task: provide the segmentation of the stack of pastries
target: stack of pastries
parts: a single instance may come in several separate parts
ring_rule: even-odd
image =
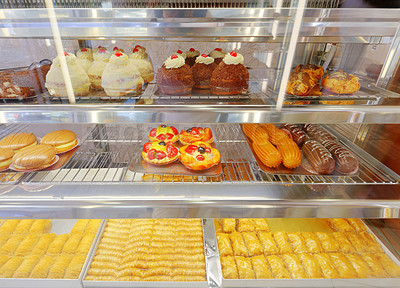
[[[337,278],[377,278],[400,277],[400,268],[384,252],[374,236],[368,233],[363,223],[358,219],[326,219],[336,229],[347,229],[330,233],[322,232],[302,232],[288,233],[281,231],[271,233],[265,219],[221,219],[215,222],[219,252],[223,277],[227,279],[291,279],[324,278],[328,279]]]
[[[38,278],[61,279],[78,279],[87,256],[100,224],[101,220],[78,220],[72,229],[70,233],[57,235],[49,232],[52,226],[51,220],[6,220],[0,227],[0,278]]]
[[[85,280],[90,281],[206,281],[205,259],[203,246],[202,225],[200,219],[110,219],[105,229]]]

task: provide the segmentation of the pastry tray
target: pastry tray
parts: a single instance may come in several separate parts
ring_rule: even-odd
[[[92,248],[90,252],[90,256],[85,263],[84,268],[82,271],[81,276],[83,273],[82,281],[83,287],[100,288],[134,287],[172,287],[170,288],[187,287],[203,288],[209,287],[207,281],[199,282],[185,282],[163,281],[100,281],[86,281],[85,279],[90,268],[91,263],[96,254],[96,252],[106,226],[107,221],[105,221],[101,228],[96,239],[95,244]],[[206,234],[204,230],[204,221],[203,223],[203,237],[204,245],[206,243],[204,235]],[[208,269],[206,265],[206,271]],[[207,258],[206,261],[207,266]]]
[[[386,287],[400,287],[400,278],[376,278],[354,279],[226,279],[222,278],[222,274],[214,223],[213,219],[209,219],[203,222],[203,227],[205,243],[205,246],[212,248],[207,250],[206,258],[207,270],[207,279],[215,281],[219,284],[220,287],[308,287]],[[371,233],[376,239],[386,253],[394,263],[400,266],[400,262],[373,232],[366,224],[367,232]],[[303,219],[309,222],[314,220],[319,227],[320,219]],[[293,220],[295,221],[298,219],[288,219],[289,221]],[[311,231],[313,229],[308,228],[307,231]],[[278,227],[283,227],[280,225],[274,225]],[[212,238],[205,238],[206,235]],[[274,230],[272,226],[270,230]]]
[[[99,228],[93,241],[82,269],[80,274],[77,279],[51,279],[13,278],[0,278],[0,287],[15,288],[23,288],[27,287],[38,288],[55,287],[60,288],[82,288],[82,281],[85,268],[88,265],[90,257],[93,253],[94,248],[101,231],[102,231],[105,222],[104,220],[100,223]],[[65,220],[55,219],[57,220],[52,220],[52,227],[49,233],[53,233],[60,234],[69,233],[74,225],[78,221],[77,219]]]

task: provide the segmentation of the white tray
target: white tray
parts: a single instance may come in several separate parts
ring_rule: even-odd
[[[100,224],[99,228],[94,239],[91,247],[78,279],[42,279],[20,278],[0,278],[0,287],[9,288],[25,288],[27,287],[34,288],[82,288],[82,281],[83,273],[85,269],[89,262],[88,261],[93,251],[95,243],[96,243],[101,231],[104,224],[104,219]],[[77,219],[65,220],[58,220],[52,220],[52,227],[49,233],[64,234],[70,232],[72,228],[78,220]]]
[[[220,275],[211,275],[216,273],[216,269],[212,270],[207,270],[207,278],[211,277],[215,279],[221,279],[220,286],[225,287],[308,287],[350,287],[380,287],[389,288],[391,287],[396,288],[400,287],[400,278],[375,278],[353,279],[249,279],[225,279]],[[400,262],[370,229],[366,224],[367,231],[373,235],[381,246],[386,254],[388,255],[393,262],[400,266]],[[214,225],[214,221],[208,221],[207,226],[202,229],[212,229],[214,232],[214,236],[213,243],[217,243]],[[214,255],[218,260],[218,270],[221,271],[221,267],[218,249],[218,245],[216,245],[216,255]]]
[[[163,281],[88,281],[84,280],[86,277],[90,267],[90,264],[95,255],[96,251],[101,239],[101,236],[106,226],[107,221],[106,220],[98,236],[94,247],[92,246],[93,250],[89,258],[85,264],[85,267],[82,280],[83,287],[100,288],[134,287],[169,287],[173,288],[177,287],[194,287],[203,288],[209,287],[207,281],[197,282],[185,282]],[[204,225],[203,228],[204,231]],[[203,239],[204,242],[204,236]]]

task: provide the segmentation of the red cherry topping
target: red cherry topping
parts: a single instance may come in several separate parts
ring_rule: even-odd
[[[105,53],[107,51],[104,49],[99,49],[98,52],[101,53]]]
[[[118,52],[115,53],[115,56],[119,57],[123,56],[123,53],[122,53],[118,51]]]
[[[81,49],[82,52],[86,52],[89,51],[85,48]]]
[[[209,57],[205,54],[200,55],[205,58]]]
[[[219,51],[219,52],[223,50],[220,48],[216,48],[213,50],[218,51]]]
[[[135,47],[132,51],[132,53],[135,53],[140,51],[136,48]]]
[[[181,50],[177,50],[178,55],[179,54],[183,54],[183,52]]]
[[[96,47],[99,49],[102,48],[101,44],[100,46]]]
[[[236,57],[237,57],[237,53],[234,51],[233,50],[230,54],[231,56]]]
[[[135,49],[139,48],[142,48],[142,46],[138,45],[137,46],[136,44]]]
[[[193,52],[197,51],[193,48],[190,48],[189,51]]]
[[[113,51],[120,49],[116,46],[116,47],[113,48]]]
[[[171,59],[175,59],[179,57],[178,56],[174,54],[174,55],[171,56]]]
[[[68,56],[70,55],[66,52],[64,52],[64,56]]]

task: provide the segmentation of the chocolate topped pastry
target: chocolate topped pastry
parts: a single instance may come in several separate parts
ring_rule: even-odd
[[[316,82],[320,79],[321,79],[324,74],[324,69],[320,66],[312,64],[307,64],[303,65],[298,65],[294,70],[294,72],[305,72],[310,75],[311,78]]]
[[[309,95],[313,87],[314,87],[315,83],[307,72],[292,72],[290,75],[286,91],[287,94],[301,96],[305,96]]]
[[[223,60],[212,73],[211,82],[211,90],[212,94],[219,95],[232,95],[239,94],[247,90],[248,88],[249,73],[246,67],[243,65],[244,59],[242,55],[234,51],[226,55]]]
[[[309,170],[304,164],[303,167],[311,173],[324,175],[325,174],[330,174],[334,171],[335,167],[335,161],[332,156],[330,152],[320,143],[314,140],[307,140],[302,147],[303,154],[313,168]]]
[[[187,65],[192,66],[194,65],[196,59],[200,54],[201,53],[193,48],[190,48],[189,51],[185,52],[186,55],[185,62]]]
[[[333,140],[326,140],[321,143],[328,149],[335,160],[335,165],[337,171],[343,174],[353,174],[358,171],[359,165],[357,158],[350,151],[344,147],[339,143]]]
[[[193,75],[195,84],[194,85],[195,88],[204,89],[210,89],[210,80],[213,72],[217,66],[214,62],[213,58],[206,55],[207,54],[202,54],[196,58],[195,63],[192,67]]]
[[[355,76],[342,71],[338,71],[330,74],[323,78],[321,82],[324,89],[330,92],[340,94],[352,94],[357,92],[360,88],[360,84],[358,81],[358,77]]]
[[[194,84],[193,75],[191,68],[186,64],[184,59],[180,56],[174,54],[166,60],[160,69],[158,69],[156,82],[161,92],[165,94],[186,93],[191,91]]]

